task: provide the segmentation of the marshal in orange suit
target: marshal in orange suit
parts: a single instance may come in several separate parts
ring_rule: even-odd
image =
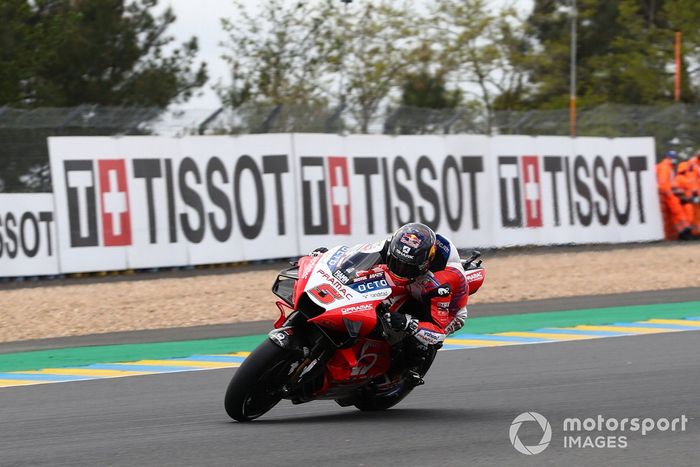
[[[664,221],[664,229],[666,238],[671,240],[676,239],[686,239],[691,237],[692,233],[687,211],[683,206],[678,196],[684,191],[678,186],[676,178],[676,171],[678,163],[678,153],[675,151],[668,151],[662,161],[658,163],[656,167],[659,197],[661,204],[661,208]]]

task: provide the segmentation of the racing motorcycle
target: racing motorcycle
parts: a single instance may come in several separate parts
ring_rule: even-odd
[[[380,251],[371,245],[359,245],[352,248],[342,246],[303,257],[292,263],[292,267],[279,273],[271,291],[281,299],[276,304],[281,314],[266,339],[247,357],[231,378],[225,397],[225,409],[230,417],[241,422],[256,419],[270,410],[284,398],[297,405],[314,400],[329,399],[344,407],[353,405],[363,411],[385,410],[397,404],[415,388],[407,369],[401,370],[404,332],[392,330],[384,317],[389,310],[386,304],[409,292],[393,280],[391,274],[381,267],[372,267],[380,262]],[[474,251],[470,257],[462,260],[470,296],[482,285],[485,275],[478,252]],[[432,345],[423,352],[419,372],[421,378],[428,372],[440,345]]]

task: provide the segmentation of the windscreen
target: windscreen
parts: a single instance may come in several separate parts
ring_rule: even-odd
[[[340,261],[337,267],[335,277],[340,279],[346,283],[350,282],[355,278],[358,271],[366,271],[371,269],[382,262],[381,251],[376,251],[374,252],[357,252],[350,255],[346,258]]]

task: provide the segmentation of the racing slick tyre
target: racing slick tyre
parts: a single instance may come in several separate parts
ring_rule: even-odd
[[[282,398],[282,388],[286,381],[290,362],[290,353],[266,338],[244,361],[234,374],[227,389],[224,403],[226,411],[231,418],[240,422],[250,421],[261,416],[273,408]]]

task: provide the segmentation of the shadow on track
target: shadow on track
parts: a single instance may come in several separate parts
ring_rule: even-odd
[[[242,426],[258,425],[299,424],[330,424],[341,423],[346,424],[350,423],[385,422],[393,423],[398,421],[407,422],[413,421],[425,424],[432,421],[441,422],[448,420],[460,420],[464,422],[472,421],[491,420],[499,416],[493,411],[466,409],[432,409],[394,408],[386,411],[366,412],[355,410],[349,410],[345,412],[338,412],[325,414],[301,416],[291,416],[280,418],[267,418],[263,417],[252,422],[240,423],[232,421],[231,423]]]

